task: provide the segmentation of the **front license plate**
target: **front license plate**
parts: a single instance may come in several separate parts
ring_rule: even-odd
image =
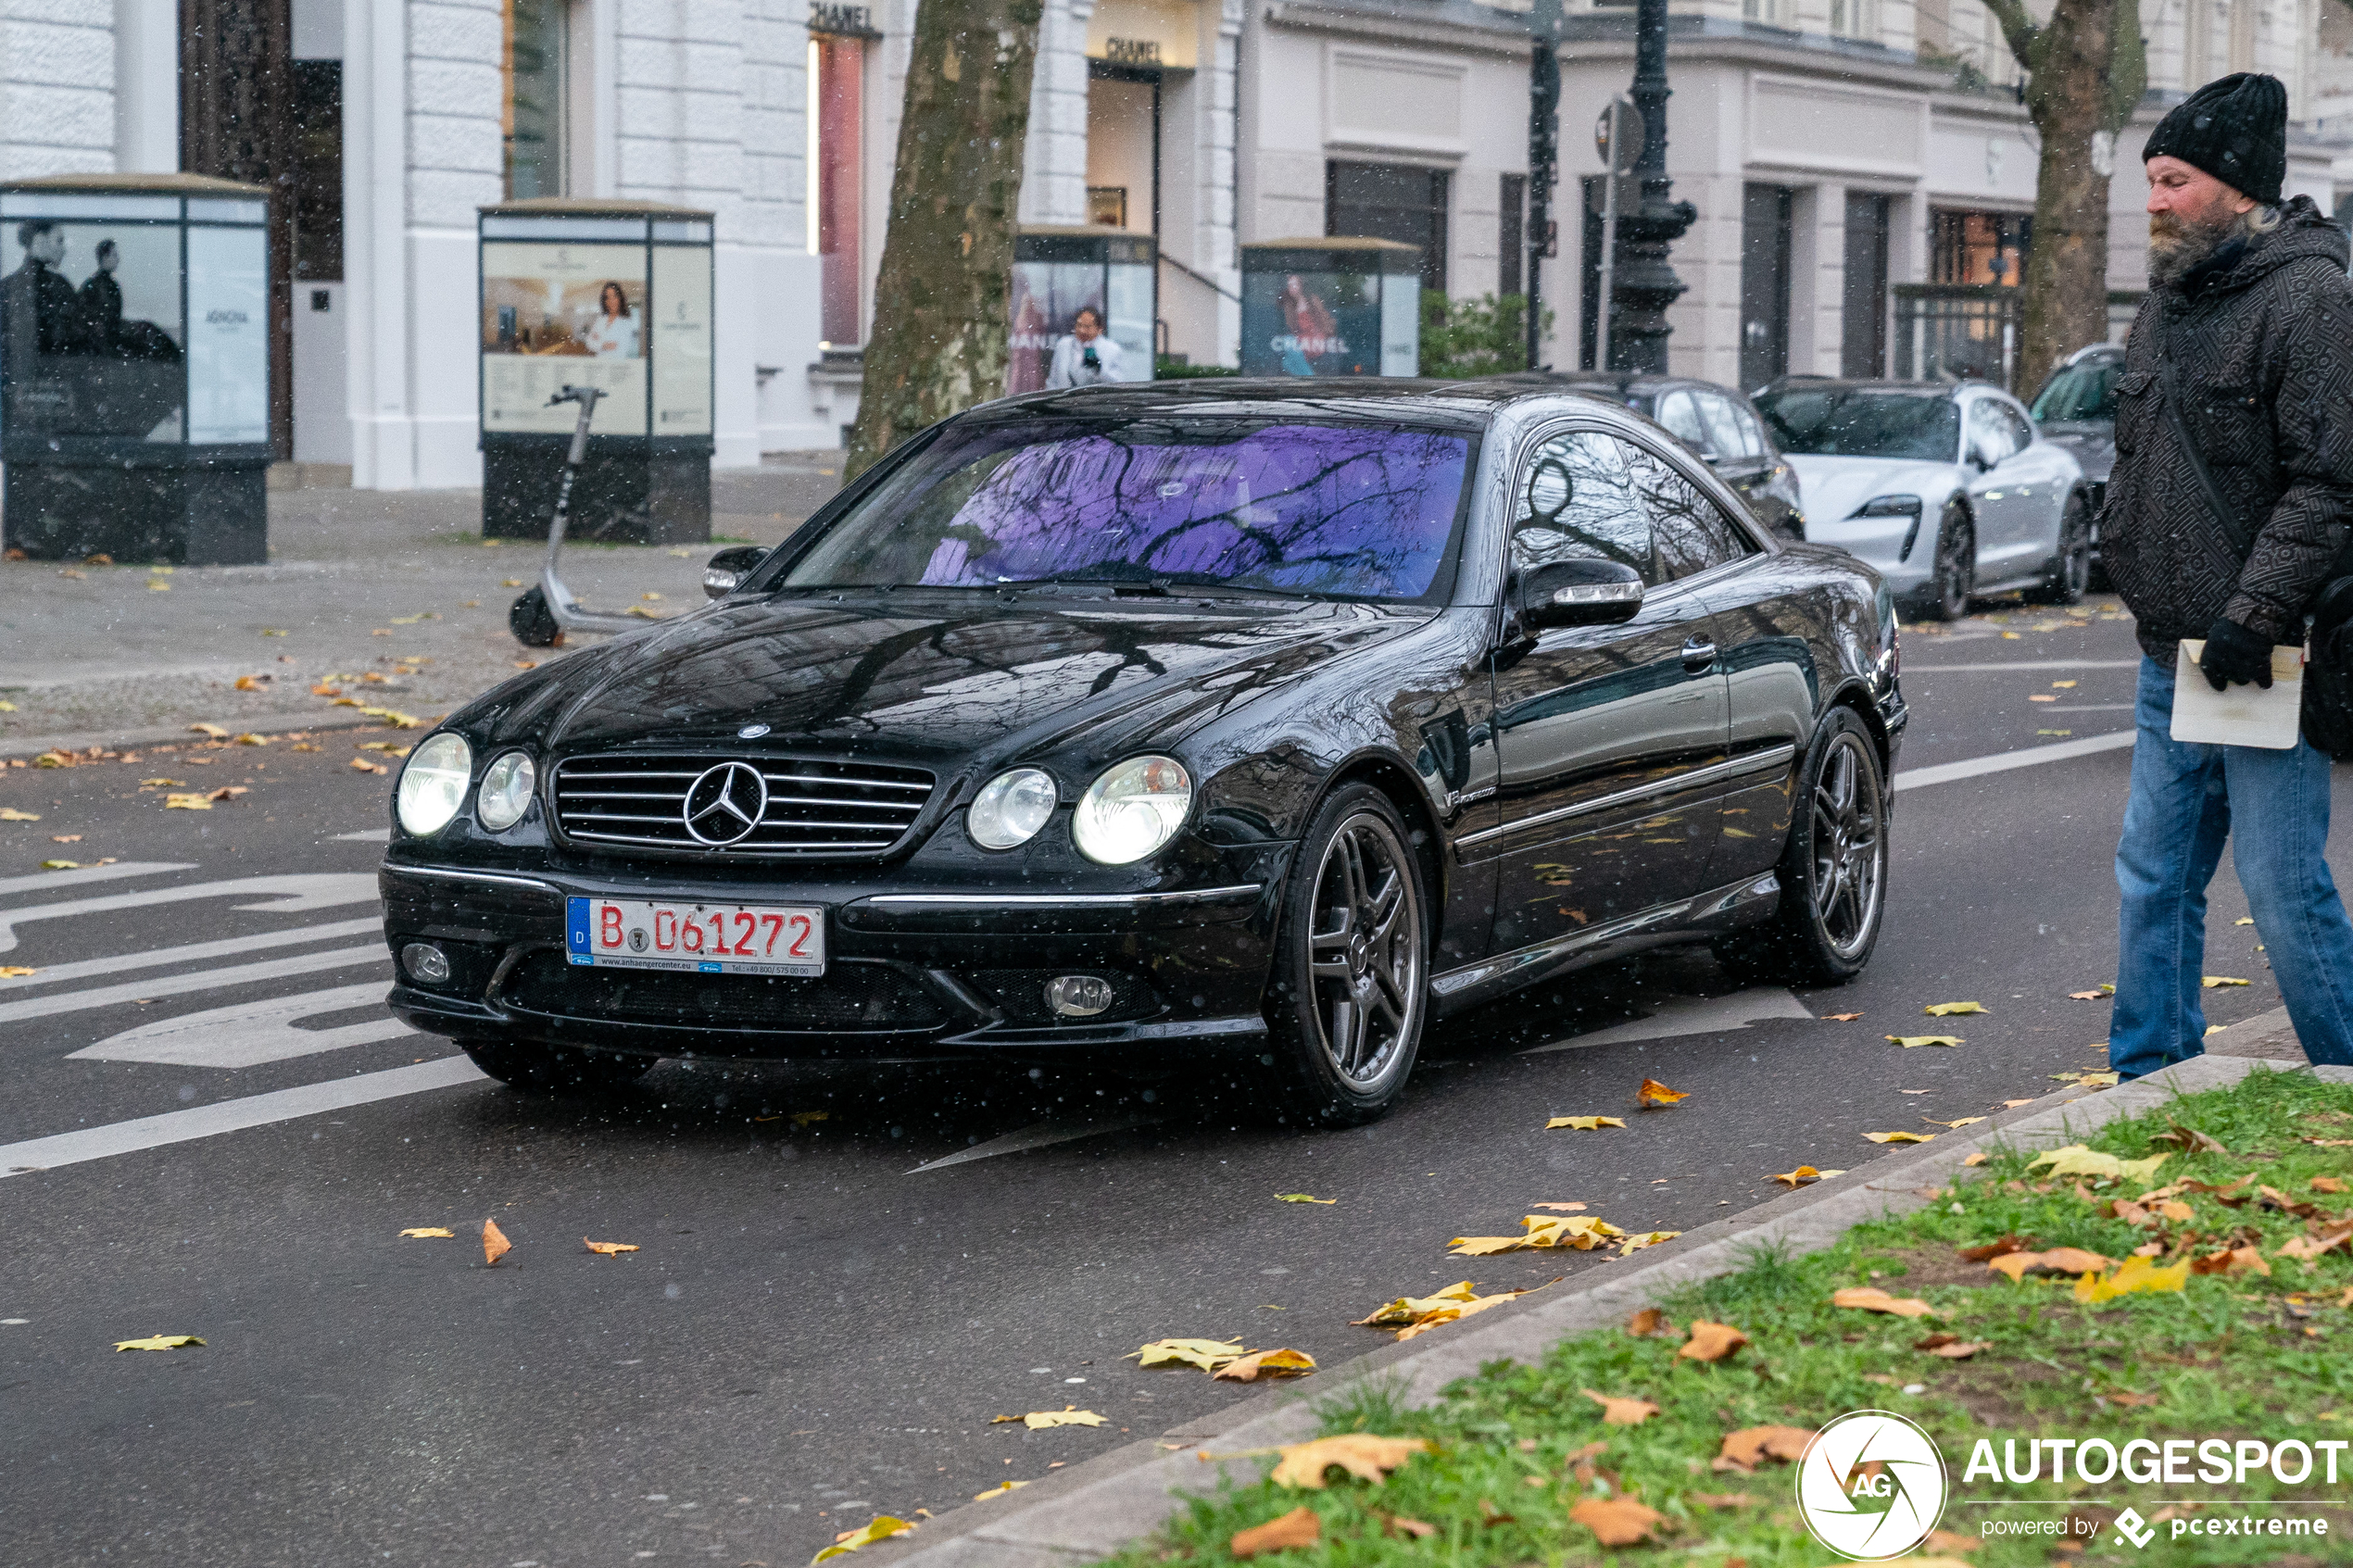
[[[826,967],[823,908],[628,900],[573,897],[568,898],[567,951],[571,964],[721,973],[803,976],[821,976]]]

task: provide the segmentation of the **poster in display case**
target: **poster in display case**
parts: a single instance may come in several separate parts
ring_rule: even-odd
[[[1156,246],[1151,236],[1088,226],[1035,226],[1017,232],[1011,290],[1011,325],[1006,391],[1010,395],[1099,382],[1152,380],[1157,291]],[[1082,337],[1078,317],[1082,311],[1094,313],[1094,334]]]
[[[103,553],[116,559],[226,564],[266,560],[266,469],[271,458],[271,306],[268,193],[263,187],[193,175],[75,175],[0,183],[0,446],[7,546],[42,559]]]
[[[598,387],[587,457],[573,495],[571,537],[639,543],[692,543],[709,538],[710,468],[714,427],[712,218],[705,211],[645,202],[537,198],[481,208],[478,323],[485,537],[545,538],[578,406],[550,402],[567,384]]]
[[[1367,238],[1325,237],[1274,241],[1242,246],[1242,320],[1241,372],[1246,375],[1338,376],[1415,376],[1419,370],[1419,249],[1396,242]]]

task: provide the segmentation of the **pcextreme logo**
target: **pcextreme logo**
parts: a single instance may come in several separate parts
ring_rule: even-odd
[[[1810,1532],[1829,1549],[1854,1561],[1877,1561],[1898,1556],[1922,1542],[1940,1521],[1947,1499],[1948,1476],[1937,1446],[1919,1426],[1897,1413],[1863,1410],[1836,1418],[1817,1432],[1800,1461],[1795,1485],[1799,1512]]]

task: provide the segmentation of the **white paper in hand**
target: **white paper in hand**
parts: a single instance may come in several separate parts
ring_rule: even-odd
[[[2193,744],[2225,744],[2270,749],[2287,749],[2298,743],[2304,653],[2300,646],[2283,645],[2272,647],[2272,684],[2268,691],[2251,683],[2229,684],[2222,692],[2215,692],[2198,665],[2206,643],[2201,639],[2184,639],[2179,648],[2175,696],[2171,719],[2171,735],[2175,741]]]

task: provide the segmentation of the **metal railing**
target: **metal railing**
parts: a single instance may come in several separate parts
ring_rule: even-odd
[[[2010,388],[2015,375],[2022,315],[2022,293],[2020,289],[1992,285],[1899,284],[1891,287],[1894,307],[1893,374],[1899,380],[1982,380]]]

